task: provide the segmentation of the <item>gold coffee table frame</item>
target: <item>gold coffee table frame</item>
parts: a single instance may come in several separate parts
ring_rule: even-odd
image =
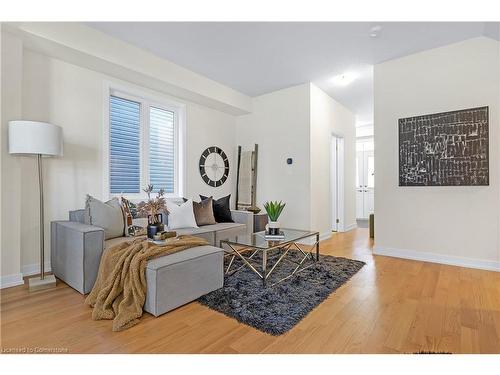
[[[285,234],[285,239],[277,241],[267,241],[264,237],[264,232],[259,232],[249,236],[238,237],[234,240],[220,240],[220,247],[226,251],[225,257],[231,258],[225,271],[225,275],[231,276],[246,266],[262,279],[264,287],[266,286],[269,277],[280,263],[284,261],[294,263],[296,266],[290,274],[270,285],[273,286],[314,265],[319,259],[319,232],[288,229],[282,229]],[[268,252],[280,250],[283,252],[268,271]],[[315,237],[315,243],[307,250],[303,250],[296,242],[310,237]],[[287,258],[287,255],[292,248],[297,249],[303,256],[299,263]],[[262,260],[260,265],[252,264],[251,262],[255,255],[262,252]],[[232,264],[236,258],[242,259],[243,264],[231,272]],[[304,264],[308,258],[313,262],[306,265]]]

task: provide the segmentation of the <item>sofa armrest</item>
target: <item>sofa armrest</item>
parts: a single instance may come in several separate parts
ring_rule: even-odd
[[[53,221],[51,224],[51,265],[53,273],[60,279],[83,294],[89,293],[95,282],[97,275],[101,257],[104,247],[104,231],[102,228],[71,221]]]
[[[253,219],[254,221],[253,213],[249,211],[241,210],[231,210],[231,213],[233,221],[237,223],[244,224],[246,225],[247,234],[253,234],[254,224]]]

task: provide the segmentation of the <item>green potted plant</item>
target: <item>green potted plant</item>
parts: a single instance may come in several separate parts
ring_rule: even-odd
[[[282,212],[286,204],[281,201],[269,201],[264,203],[264,207],[267,213],[269,218],[268,229],[268,234],[273,235],[279,235],[280,231],[280,227],[278,219]]]

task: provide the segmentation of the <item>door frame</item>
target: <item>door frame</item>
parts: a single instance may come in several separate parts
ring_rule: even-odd
[[[336,224],[336,232],[345,232],[344,209],[344,187],[345,183],[344,164],[344,138],[341,134],[331,133],[330,146],[330,157],[329,161],[330,167],[330,181],[329,185],[330,201],[330,228],[333,232]],[[333,163],[333,159],[336,154],[336,167]],[[334,210],[336,207],[336,217]],[[338,223],[334,222],[338,219]]]

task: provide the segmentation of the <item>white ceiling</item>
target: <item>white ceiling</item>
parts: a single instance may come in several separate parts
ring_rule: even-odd
[[[232,23],[210,22],[197,23],[175,22],[95,22],[88,25],[134,45],[251,96],[255,96],[310,81],[319,86],[331,96],[356,113],[359,124],[373,122],[373,65],[391,59],[482,35],[498,38],[498,23],[451,22],[385,23],[344,22],[310,23]],[[359,75],[358,79],[346,87],[335,87],[331,82],[331,77],[345,72],[353,72]],[[370,37],[370,28],[379,24],[382,28],[377,38]]]

